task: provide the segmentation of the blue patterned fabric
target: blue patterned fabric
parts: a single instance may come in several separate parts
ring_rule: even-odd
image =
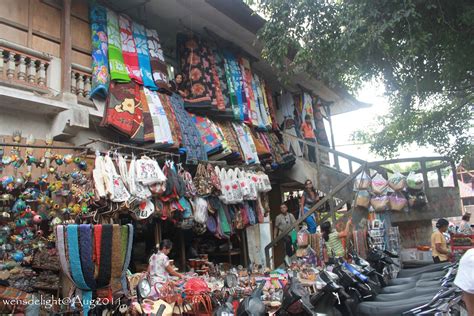
[[[138,55],[138,59],[142,78],[144,86],[152,90],[158,90],[158,89],[153,79],[151,68],[149,52],[146,33],[144,26],[137,23],[133,21],[133,35],[135,42]]]
[[[107,18],[107,12],[104,7],[93,2],[91,2],[89,6],[89,16],[91,28],[92,61],[92,81],[91,85],[90,98],[100,96],[104,98],[107,97],[110,80],[108,65]]]
[[[240,68],[240,67],[234,54],[227,50],[224,50],[223,54],[225,59],[226,65],[230,74],[232,84],[235,94],[237,104],[233,105],[234,117],[242,122],[244,119],[244,103],[246,107],[246,100],[244,95],[242,74]]]
[[[96,285],[94,274],[94,266],[92,252],[93,247],[92,244],[92,226],[87,224],[83,224],[79,226],[79,242],[81,246],[80,249],[80,253],[81,265],[84,279],[86,283],[90,289],[95,289]]]

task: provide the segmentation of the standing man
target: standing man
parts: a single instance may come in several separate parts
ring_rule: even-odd
[[[454,284],[463,290],[463,299],[467,308],[468,315],[474,315],[474,259],[474,249],[469,249],[462,257],[459,263],[459,266],[456,277],[454,281]]]
[[[274,231],[274,238],[275,238],[284,232],[296,221],[294,215],[288,212],[288,208],[285,204],[281,204],[280,208],[281,214],[278,215],[275,220]],[[286,254],[286,257],[290,257],[293,255],[294,251],[291,237],[290,235],[286,235],[283,240]]]
[[[450,252],[447,247],[447,243],[443,233],[448,230],[449,223],[446,219],[442,218],[436,222],[437,231],[433,232],[431,236],[431,242],[432,254],[434,263],[438,263],[447,262]]]
[[[305,116],[305,120],[302,124],[301,127],[301,131],[303,136],[306,141],[311,142],[316,144],[316,138],[312,124],[310,115],[306,114]],[[309,161],[314,162],[316,162],[316,156],[315,147],[310,145],[307,145],[308,151],[308,157]]]

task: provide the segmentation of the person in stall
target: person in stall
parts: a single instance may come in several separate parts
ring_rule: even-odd
[[[437,230],[431,234],[431,241],[432,255],[434,263],[438,263],[447,262],[451,253],[450,252],[447,246],[447,242],[444,234],[448,229],[449,223],[446,219],[442,218],[437,221],[436,226]]]
[[[467,212],[462,216],[462,220],[460,226],[458,230],[460,234],[471,235],[472,233],[472,229],[470,223],[471,214]]]
[[[319,195],[316,191],[311,180],[305,180],[305,188],[302,196],[300,200],[300,216],[304,215],[308,211],[319,201]],[[316,220],[313,214],[306,218],[306,222],[308,227],[308,231],[313,235],[316,231],[317,225]]]
[[[154,289],[156,284],[158,288],[159,286],[169,280],[170,276],[178,277],[178,278],[182,279],[183,275],[175,271],[173,266],[170,263],[168,256],[171,251],[173,245],[171,241],[165,238],[157,247],[157,251],[150,257],[148,270],[150,286]]]
[[[321,224],[321,229],[322,237],[325,242],[325,247],[326,251],[325,258],[334,257],[345,257],[346,255],[342,240],[348,236],[352,223],[352,219],[349,219],[347,222],[344,230],[340,232],[331,228],[331,222],[327,221]]]
[[[305,120],[301,125],[300,129],[303,137],[306,141],[317,144],[316,143],[316,138],[310,115],[306,114],[305,116]],[[316,162],[316,154],[315,147],[310,145],[307,145],[308,155],[308,160],[311,162]]]
[[[274,231],[274,237],[275,239],[289,228],[290,228],[292,224],[297,221],[296,220],[292,213],[288,213],[288,208],[286,204],[281,204],[280,208],[281,214],[277,215],[275,220]],[[286,235],[283,240],[284,245],[286,254],[285,260],[293,256],[294,250],[292,240],[290,235]]]
[[[186,96],[184,84],[185,78],[183,74],[181,73],[177,73],[179,74],[176,74],[174,79],[169,82],[171,90],[172,91],[181,95],[181,97],[185,97]]]

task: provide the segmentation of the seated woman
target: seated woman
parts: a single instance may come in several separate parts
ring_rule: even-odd
[[[349,219],[343,232],[339,232],[331,229],[331,223],[327,221],[322,224],[321,227],[322,236],[325,241],[326,248],[327,254],[326,252],[326,257],[345,257],[345,250],[342,243],[342,238],[346,238],[349,233],[350,227],[352,223],[352,219]]]
[[[171,251],[172,247],[172,243],[169,239],[164,239],[159,245],[159,250],[150,257],[149,262],[148,272],[149,276],[149,281],[152,288],[152,295],[158,293],[155,293],[155,287],[158,288],[163,284],[168,281],[170,276],[174,276],[179,278],[183,278],[183,275],[175,271],[173,267],[169,261],[168,255]]]

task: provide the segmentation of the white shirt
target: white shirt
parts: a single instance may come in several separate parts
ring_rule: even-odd
[[[166,269],[169,265],[169,259],[166,255],[161,252],[152,255],[149,261],[149,274],[152,280],[152,283],[158,282],[158,280],[165,280],[165,281],[169,278],[169,274],[166,270]]]
[[[474,249],[469,249],[462,257],[460,261],[459,266],[456,277],[454,283],[465,292],[472,294],[474,294]]]

